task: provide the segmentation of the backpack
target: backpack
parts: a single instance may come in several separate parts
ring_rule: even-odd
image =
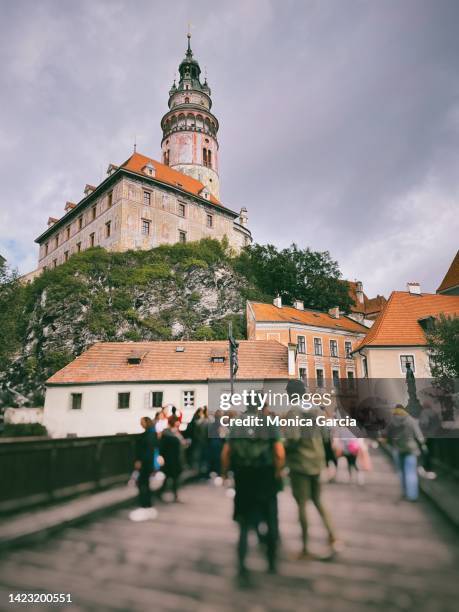
[[[239,438],[230,440],[231,448],[231,463],[233,468],[236,469],[247,467],[257,468],[271,466],[273,465],[273,457],[272,440],[259,438]]]

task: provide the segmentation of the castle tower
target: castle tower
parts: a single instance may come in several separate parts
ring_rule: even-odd
[[[188,46],[185,57],[179,67],[179,81],[177,86],[175,80],[169,93],[169,111],[162,117],[161,124],[163,135],[161,146],[163,163],[202,182],[217,199],[219,199],[218,149],[217,133],[219,125],[217,119],[211,112],[212,103],[211,92],[206,79],[201,83],[200,75],[201,71],[199,64],[194,57],[190,45],[191,34],[188,34]]]

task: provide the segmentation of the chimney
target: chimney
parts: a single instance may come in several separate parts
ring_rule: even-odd
[[[278,308],[282,308],[282,299],[280,295],[276,295],[278,296],[273,300],[273,305],[277,307]]]
[[[304,309],[304,302],[300,300],[295,300],[293,304],[293,305],[295,309],[303,311]]]
[[[421,293],[421,287],[419,283],[417,282],[408,282],[407,285],[407,289],[408,293],[413,294],[420,295]]]
[[[328,310],[329,314],[332,318],[338,319],[340,318],[340,314],[339,307],[335,307]]]
[[[356,284],[356,293],[357,301],[361,304],[365,303],[364,302],[363,284],[362,283],[361,281],[357,281]]]
[[[243,227],[247,226],[248,222],[248,219],[247,210],[244,206],[240,211],[239,220],[240,225],[245,226]]]

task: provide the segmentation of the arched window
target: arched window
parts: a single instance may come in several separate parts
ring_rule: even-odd
[[[210,169],[212,167],[211,158],[211,150],[208,150],[207,157],[207,164]]]
[[[185,103],[188,104],[190,103],[190,99],[189,97],[185,97]]]
[[[205,148],[203,148],[203,165],[206,166],[207,166],[207,149]]]

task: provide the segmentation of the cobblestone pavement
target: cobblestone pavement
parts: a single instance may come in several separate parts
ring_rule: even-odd
[[[0,558],[0,609],[33,609],[27,604],[8,604],[8,593],[27,592],[72,593],[73,603],[51,609],[80,610],[162,610],[211,612],[232,610],[256,612],[271,611],[301,611],[355,612],[372,610],[437,612],[458,610],[459,581],[458,570],[459,545],[457,535],[441,516],[424,501],[414,504],[399,501],[398,480],[384,456],[374,456],[374,469],[364,486],[340,482],[326,486],[325,496],[346,546],[334,562],[292,561],[289,554],[299,549],[299,528],[296,521],[296,510],[288,488],[280,496],[282,558],[278,576],[266,575],[264,560],[256,543],[252,543],[250,564],[254,570],[255,586],[247,591],[237,588],[234,578],[234,548],[237,530],[231,519],[232,501],[225,490],[209,484],[190,485],[183,490],[183,504],[162,504],[157,520],[146,523],[133,523],[128,520],[128,510],[121,510],[77,528],[68,528],[55,537],[31,548],[12,551]],[[312,544],[319,552],[325,546],[325,535],[314,509],[310,508]],[[33,608],[44,610],[48,606],[36,604]]]

